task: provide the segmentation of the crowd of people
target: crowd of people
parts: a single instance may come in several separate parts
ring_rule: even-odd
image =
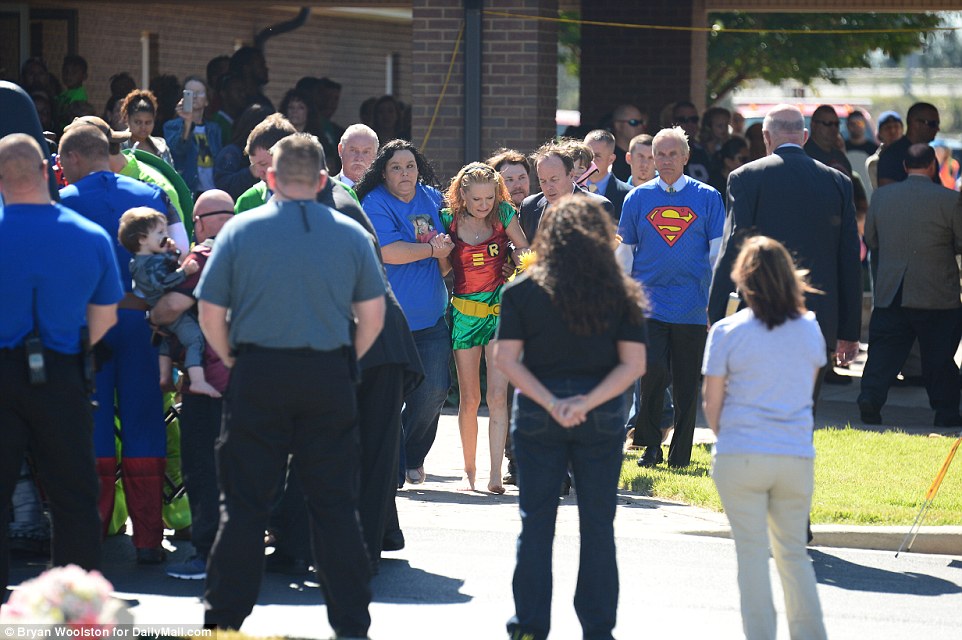
[[[635,105],[618,105],[602,125],[525,152],[503,148],[443,179],[411,139],[406,107],[390,95],[364,102],[359,122],[343,129],[333,121],[342,87],[327,78],[304,77],[285,94],[276,112],[262,91],[270,75],[262,52],[247,46],[209,61],[205,76],[159,77],[144,90],[125,72],[111,77],[111,97],[99,118],[86,100],[84,59],[67,55],[58,81],[37,58],[24,64],[21,87],[6,83],[0,96],[13,114],[0,133],[0,251],[21,250],[23,233],[51,233],[43,251],[4,261],[0,291],[16,308],[0,320],[0,386],[0,424],[13,435],[2,456],[0,500],[34,485],[21,475],[26,452],[51,505],[54,563],[96,568],[114,508],[119,468],[138,564],[164,563],[162,506],[167,460],[164,393],[179,392],[182,462],[195,556],[166,570],[175,579],[206,579],[205,624],[238,629],[255,604],[263,570],[317,572],[337,637],[366,637],[371,580],[384,552],[405,546],[394,500],[397,488],[421,485],[456,366],[465,491],[478,491],[478,416],[483,394],[488,410],[488,494],[517,484],[522,520],[513,585],[517,611],[507,627],[512,638],[546,638],[550,627],[552,525],[559,494],[575,486],[582,523],[582,563],[575,602],[586,637],[610,639],[616,620],[618,582],[613,529],[616,490],[625,448],[640,450],[639,467],[690,465],[700,383],[708,425],[719,434],[713,475],[733,526],[746,637],[774,638],[765,530],[771,528],[776,563],[783,574],[793,638],[825,638],[811,567],[804,552],[812,485],[812,418],[825,374],[858,355],[864,282],[875,283],[876,300],[858,409],[865,423],[878,424],[887,393],[917,337],[936,426],[959,426],[959,371],[952,358],[962,335],[957,254],[962,252],[962,209],[954,189],[959,166],[930,146],[940,123],[934,106],[919,102],[905,116],[888,111],[878,116],[877,145],[869,140],[865,113],[847,115],[849,140],[841,140],[837,109],[823,104],[807,123],[798,108],[780,104],[753,131],[725,108],[673,102],[656,128]],[[903,210],[912,205],[930,218],[923,233],[906,233]],[[16,511],[11,530],[29,531]]]

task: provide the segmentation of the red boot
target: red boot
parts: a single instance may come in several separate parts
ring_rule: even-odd
[[[121,464],[128,511],[133,523],[133,544],[138,549],[160,549],[163,537],[164,527],[162,517],[164,478],[166,458],[124,458]]]
[[[112,519],[116,492],[117,462],[115,458],[96,458],[96,471],[100,481],[100,491],[98,501],[98,508],[102,524],[102,537],[107,536],[110,523]]]

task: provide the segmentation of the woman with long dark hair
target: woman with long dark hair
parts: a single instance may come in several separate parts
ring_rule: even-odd
[[[451,182],[446,195],[448,207],[441,212],[441,221],[455,245],[451,255],[441,261],[443,271],[449,264],[454,271],[454,295],[452,299],[452,341],[459,385],[458,420],[464,459],[464,490],[475,491],[478,423],[478,411],[481,398],[480,371],[482,352],[487,360],[487,394],[490,465],[488,492],[504,494],[501,475],[508,421],[507,400],[507,379],[493,364],[493,338],[498,323],[501,291],[504,283],[503,267],[510,257],[512,244],[517,261],[528,245],[503,178],[489,165],[475,162],[464,166]]]
[[[622,271],[615,259],[616,233],[610,217],[600,206],[585,198],[566,197],[546,211],[533,245],[535,262],[524,274],[506,287],[502,295],[501,316],[494,361],[516,388],[511,434],[516,464],[522,525],[513,582],[516,613],[507,626],[511,638],[543,640],[550,630],[552,544],[559,491],[570,464],[578,497],[582,557],[574,602],[585,638],[609,639],[616,622],[618,581],[613,528],[627,406],[624,391],[646,371],[644,299],[640,286]]]
[[[443,229],[439,216],[442,199],[434,172],[420,151],[410,142],[398,139],[390,141],[381,147],[371,166],[354,188],[377,233],[389,281],[408,320],[425,372],[423,383],[406,396],[402,419],[404,439],[405,478],[411,484],[424,483],[424,460],[435,439],[440,413],[450,387],[449,363],[451,356],[451,336],[444,317],[447,304],[447,290],[443,281],[439,260],[448,257],[454,245]]]
[[[812,563],[806,552],[806,525],[811,505],[814,477],[813,414],[813,389],[820,370],[826,363],[826,345],[813,313],[805,309],[803,293],[815,291],[806,284],[785,247],[771,238],[759,236],[746,240],[732,270],[732,278],[748,307],[712,325],[705,348],[703,401],[706,420],[718,437],[714,452],[712,475],[731,526],[736,552],[743,627],[747,640],[774,639],[777,627],[769,574],[769,546],[782,579],[790,638],[817,640],[826,638]]]

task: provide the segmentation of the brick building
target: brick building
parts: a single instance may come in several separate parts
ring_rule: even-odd
[[[831,0],[301,0],[312,11],[303,26],[267,40],[264,49],[272,77],[265,93],[275,102],[303,75],[327,76],[343,84],[342,99],[334,120],[346,126],[358,120],[358,106],[368,97],[391,93],[412,106],[413,142],[423,146],[443,177],[452,175],[465,161],[482,158],[502,144],[529,151],[554,134],[557,85],[557,17],[559,8],[580,11],[582,19],[600,22],[704,27],[710,11],[922,11],[958,9],[958,0],[851,0],[843,6]],[[295,18],[299,8],[262,0],[164,0],[153,2],[31,0],[0,4],[0,78],[16,79],[20,63],[31,55],[43,55],[55,73],[65,52],[82,54],[91,65],[87,86],[92,103],[102,109],[107,97],[109,76],[126,70],[139,80],[157,73],[202,75],[208,59],[251,43],[263,28]],[[582,30],[581,109],[584,121],[593,122],[617,104],[631,101],[654,115],[668,102],[691,98],[698,105],[704,98],[707,40],[704,32],[647,30],[585,25]]]

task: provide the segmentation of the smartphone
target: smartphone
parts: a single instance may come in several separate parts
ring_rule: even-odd
[[[192,112],[193,108],[193,104],[194,92],[188,89],[183,89],[183,103],[182,108],[183,112],[187,113]]]

